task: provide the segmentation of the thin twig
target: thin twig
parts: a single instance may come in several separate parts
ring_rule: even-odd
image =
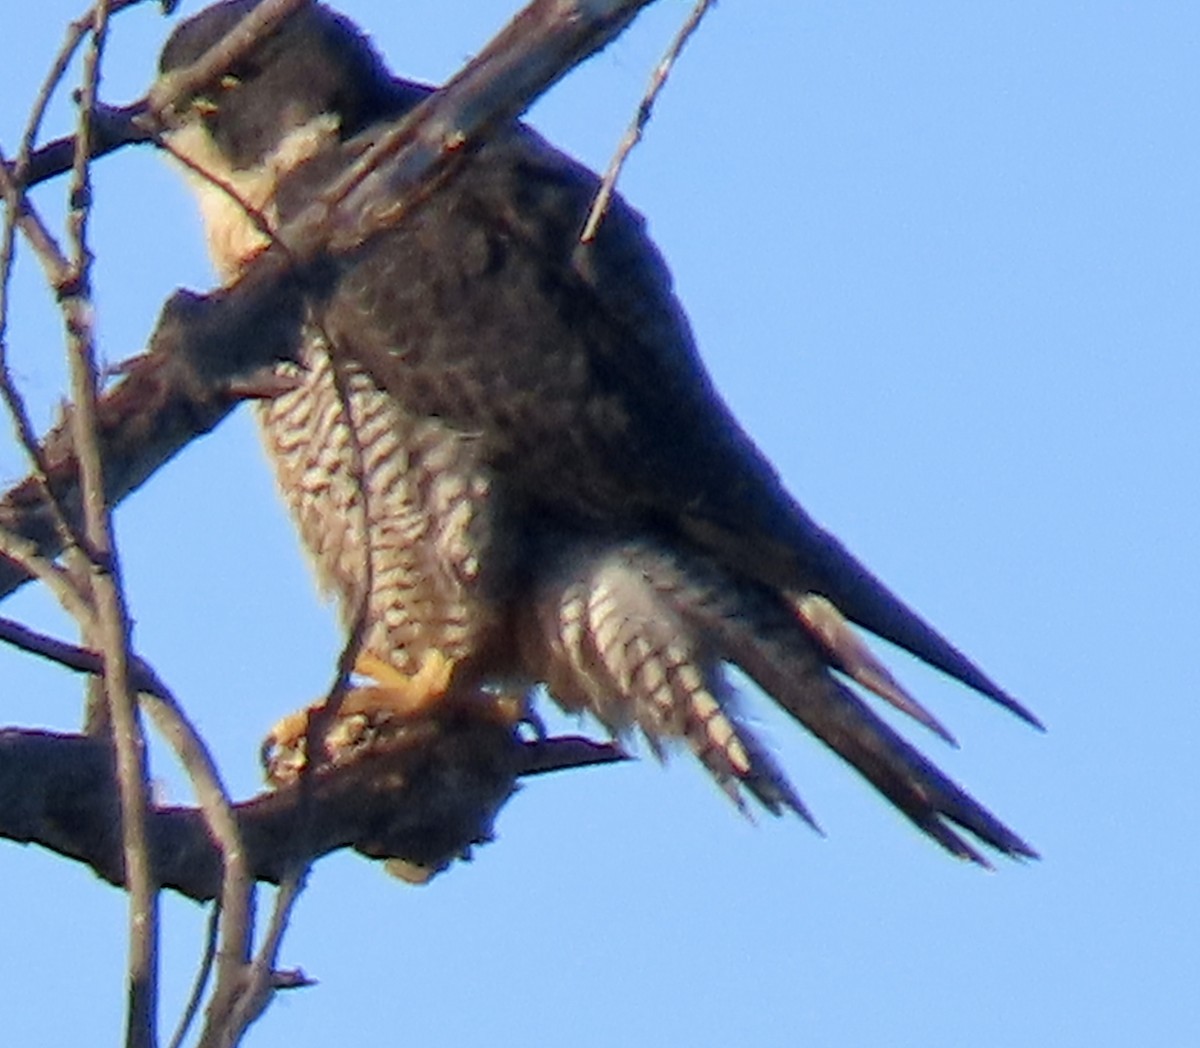
[[[165,152],[177,163],[227,197],[244,215],[264,239],[273,244],[280,250],[286,253],[288,247],[276,238],[274,226],[265,214],[253,205],[229,182],[196,162],[191,158],[177,150],[171,143],[169,139],[160,133],[156,132],[149,137],[155,146]]]
[[[186,1005],[167,1048],[181,1048],[184,1040],[199,1009],[212,969],[217,947],[220,906],[219,902],[213,902],[206,925],[205,946]]]
[[[58,600],[65,610],[81,625],[90,622],[93,614],[89,597],[83,593],[79,581],[68,572],[41,553],[36,543],[0,528],[0,554],[19,566],[32,577],[41,581]]]
[[[47,466],[23,397],[16,385],[8,365],[6,348],[0,339],[0,393],[15,424],[18,439],[32,465],[32,476],[38,484],[58,530],[63,538],[67,554],[76,553],[81,544],[79,536],[49,483]],[[85,15],[68,24],[66,36],[42,83],[32,106],[20,143],[14,169],[15,181],[19,187],[24,183],[33,146],[41,127],[49,103],[60,86],[70,63],[96,19],[108,17],[103,13],[91,8]],[[22,189],[19,199],[22,207],[27,203]],[[14,213],[19,209],[11,204],[9,210]]]
[[[131,658],[130,677],[162,737],[172,746],[190,781],[214,842],[221,848],[223,871],[220,903],[222,946],[217,988],[229,987],[231,993],[242,984],[243,971],[250,954],[253,879],[247,865],[246,850],[232,802],[203,738],[199,735],[164,682],[143,659]],[[106,660],[97,652],[46,636],[11,620],[0,617],[0,640],[54,661],[73,670],[95,674],[103,674]]]
[[[10,164],[0,149],[0,194],[12,215],[17,227],[30,244],[43,267],[48,283],[55,292],[64,293],[69,290],[72,274],[71,267],[57,242],[30,202],[23,196],[10,172]]]
[[[16,223],[16,212],[14,208],[5,207],[3,225],[0,229],[0,373],[8,376],[7,357],[8,294],[11,283],[15,253]],[[41,477],[43,492],[47,486]]]
[[[115,741],[122,816],[123,855],[130,890],[128,992],[126,1048],[153,1048],[157,1043],[159,904],[149,843],[148,812],[150,802],[143,734],[130,678],[129,621],[111,523],[111,510],[105,496],[97,423],[98,372],[91,320],[90,285],[91,254],[87,237],[91,202],[90,165],[90,126],[106,39],[109,0],[98,0],[94,10],[90,45],[85,53],[77,151],[72,180],[68,221],[73,247],[73,281],[60,300],[67,328],[75,437],[79,456],[85,536],[88,556],[92,561],[92,591],[96,614],[96,635],[90,638],[105,652],[104,688]]]
[[[323,242],[334,251],[347,249],[374,233],[394,225],[405,212],[437,191],[494,128],[519,117],[535,97],[563,77],[574,65],[608,45],[652,0],[557,0],[535,0],[515,16],[478,55],[435,94],[415,107],[405,119],[379,136],[365,153],[325,190],[320,199],[287,230],[282,231],[287,242],[305,246],[315,230],[324,230]],[[355,219],[342,224],[329,215],[336,209]],[[435,108],[445,115],[441,121],[423,119]]]
[[[19,187],[23,185],[33,144],[50,100],[83,36],[77,22],[71,24],[65,41],[35,97],[10,177],[0,154],[0,187],[6,202],[2,239],[0,243],[0,370],[1,390],[17,424],[19,438],[31,453],[36,475],[41,483],[47,502],[52,498],[41,463],[40,451],[23,402],[12,383],[7,361],[7,345],[4,337],[7,326],[7,294],[12,272],[17,221],[27,203],[24,192]]]
[[[245,869],[245,849],[233,812],[233,803],[222,783],[215,763],[203,740],[186,717],[171,691],[145,660],[133,655],[130,661],[130,678],[163,736],[175,751],[190,780],[213,837],[221,847],[237,891],[244,891],[250,880]],[[105,671],[105,658],[95,651],[54,638],[7,618],[0,617],[0,640],[79,672],[100,675]],[[225,898],[227,912],[238,916],[232,927],[231,942],[244,943],[245,959],[249,957],[248,919],[238,913],[248,907],[232,898]]]
[[[14,193],[5,192],[7,202],[3,234],[3,244],[0,248],[0,374],[4,381],[4,394],[18,427],[18,433],[22,443],[35,448],[31,456],[48,500],[52,497],[44,480],[45,472],[40,463],[40,450],[33,436],[34,432],[21,399],[12,385],[7,364],[7,348],[3,337],[7,316],[7,288],[10,279],[17,217],[26,204],[23,190],[16,192],[17,188],[23,185],[33,145],[50,101],[85,33],[77,21],[69,25],[66,39],[50,68],[33,102],[12,170]]]
[[[33,246],[53,287],[61,293],[69,284],[70,266],[48,229],[38,216],[21,187],[30,149],[49,101],[81,39],[70,34],[43,83],[26,127],[12,176],[0,150],[0,192],[7,203],[0,259],[0,394],[15,424],[19,441],[31,461],[33,481],[38,485],[67,554],[81,546],[80,537],[48,481],[48,470],[43,451],[27,411],[24,400],[12,378],[4,335],[7,313],[7,295],[14,249],[14,231],[19,225]]]
[[[50,101],[60,85],[70,63],[91,26],[91,10],[85,16],[68,24],[66,37],[39,89],[30,110],[30,114],[21,141],[15,164],[15,172],[18,182],[22,181],[27,170],[29,158]]]
[[[104,672],[104,657],[94,650],[67,642],[32,629],[9,618],[0,618],[0,641],[41,657],[74,671],[99,676]],[[139,688],[147,689],[156,685],[156,678],[137,679]]]
[[[3,226],[0,230],[0,380],[5,390],[13,389],[8,364],[7,335],[9,297],[15,252],[18,206],[5,206]],[[39,447],[38,457],[34,459],[37,478],[43,497],[49,499],[49,486],[45,479],[45,472],[37,464],[42,460]],[[18,398],[18,431],[22,433],[22,421],[28,422]],[[24,196],[19,193],[17,200]]]
[[[277,890],[272,917],[263,943],[251,966],[246,984],[228,1012],[220,1011],[213,1007],[218,1003],[215,993],[204,1032],[198,1043],[198,1048],[230,1048],[238,1043],[248,1028],[260,1017],[272,998],[277,986],[274,977],[280,947],[293,910],[305,885],[310,865],[307,861],[289,870],[282,879]]]
[[[24,398],[15,383],[9,366],[7,346],[0,337],[0,395],[10,416],[13,420],[18,441],[32,464],[31,475],[37,485],[50,512],[56,528],[62,537],[64,550],[68,555],[77,554],[81,545],[80,537],[72,527],[69,517],[48,480],[49,471],[42,448],[27,410]],[[6,220],[4,248],[9,248],[8,231],[12,227]]]
[[[185,98],[225,69],[297,9],[313,0],[269,0],[252,11],[225,40],[191,66],[160,79],[147,99],[128,107],[95,106],[90,114],[95,135],[93,142],[93,159],[128,144],[147,141],[163,113],[179,100]],[[44,145],[33,154],[28,165],[20,168],[20,179],[13,179],[18,170],[0,158],[0,166],[22,189],[65,173],[71,168],[76,145],[71,138],[60,138]],[[92,8],[71,29],[91,30],[95,13]],[[113,0],[110,15],[145,0]],[[174,0],[159,0],[166,13],[175,6]]]
[[[234,995],[243,984],[253,936],[253,902],[254,880],[248,865],[246,847],[231,799],[208,748],[169,690],[146,664],[139,662],[138,670],[152,677],[154,688],[142,696],[142,701],[163,738],[171,745],[189,778],[208,827],[221,852],[222,872],[220,903],[220,941],[216,965],[217,979],[213,996]]]
[[[311,863],[305,862],[290,871],[278,887],[274,908],[264,941],[254,962],[253,979],[267,986],[273,982],[272,977],[278,965],[278,958],[283,936],[299,896],[305,888]]]
[[[178,100],[189,96],[232,66],[261,40],[284,23],[299,7],[311,5],[312,0],[266,0],[239,21],[235,28],[194,63],[159,79],[148,97],[149,111],[156,116],[168,109]]]
[[[253,884],[241,860],[236,868],[226,867],[221,944],[217,959],[217,979],[208,1009],[209,1019],[201,1042],[230,1026],[227,1022],[214,1023],[217,1016],[230,1017],[243,1009],[240,1004],[246,991],[246,971],[251,939],[250,901]],[[336,717],[360,651],[369,618],[369,599],[373,569],[371,545],[367,539],[369,494],[364,480],[363,453],[352,424],[350,430],[354,473],[361,504],[357,522],[363,541],[362,589],[352,627],[339,659],[336,676],[322,705],[310,721],[307,753],[322,753],[324,735]],[[223,68],[236,59],[232,56],[252,45],[295,6],[284,1],[257,9],[238,26],[231,49],[229,35],[217,47],[217,60],[211,51],[201,59],[201,67]],[[227,196],[267,241],[286,254],[287,246],[278,242],[271,221],[239,193],[236,188],[172,148],[169,139],[155,135],[156,142],[180,164]],[[353,408],[345,376],[335,368],[333,378],[343,412],[350,418]],[[225,832],[236,834],[237,825],[223,791],[220,799]],[[318,329],[314,332],[329,342],[328,334]],[[258,1010],[265,1006],[270,993],[264,995]],[[177,95],[180,83],[176,80],[173,90]]]
[[[635,116],[616,151],[603,178],[580,236],[580,242],[587,243],[594,239],[600,223],[609,206],[621,171],[632,150],[640,140],[652,115],[653,107],[682,51],[706,14],[715,4],[716,0],[699,0],[676,35],[667,51],[656,67]]]

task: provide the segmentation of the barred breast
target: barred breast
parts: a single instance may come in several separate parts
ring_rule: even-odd
[[[321,334],[310,329],[299,375],[300,386],[258,407],[263,438],[281,492],[312,561],[321,591],[338,599],[347,628],[355,619],[363,600],[367,600],[363,649],[408,674],[417,672],[424,653],[433,649],[455,662],[477,651],[498,613],[483,596],[479,574],[493,540],[493,526],[487,513],[490,478],[477,462],[471,437],[455,432],[437,420],[410,418],[366,373],[351,362],[332,362]]]

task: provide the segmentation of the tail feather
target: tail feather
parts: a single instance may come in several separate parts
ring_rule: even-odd
[[[984,857],[952,828],[954,823],[1003,854],[1035,858],[1037,852],[931,763],[877,716],[855,693],[836,679],[825,664],[821,647],[780,608],[761,595],[746,599],[740,614],[707,618],[706,627],[720,638],[724,655],[737,664],[787,712],[858,771],[918,827],[955,855],[988,866]]]
[[[1000,852],[1014,856],[1036,857],[1036,851],[919,753],[870,710],[855,694],[835,680],[825,681],[832,693],[816,704],[806,697],[797,703],[786,695],[781,704],[841,757],[858,770],[905,815],[950,852],[983,865],[990,864],[948,824],[954,823]]]
[[[800,621],[824,649],[833,666],[858,683],[931,730],[949,744],[957,748],[957,741],[935,716],[906,691],[856,634],[837,608],[826,598],[813,594],[807,594],[792,602]]]
[[[1033,726],[1042,730],[1043,726],[1034,714],[997,684],[971,660],[895,595],[848,551],[840,542],[801,513],[803,527],[796,528],[793,557],[806,566],[805,576],[813,576],[816,591],[825,597],[849,619],[878,636],[900,647],[996,702]],[[793,594],[794,600],[803,594]]]
[[[667,594],[650,585],[648,574],[619,552],[601,550],[579,558],[564,558],[572,574],[565,576],[550,574],[532,604],[533,617],[519,633],[526,659],[536,665],[552,697],[567,709],[587,708],[618,737],[636,726],[656,755],[662,756],[664,740],[684,741],[721,788],[745,812],[744,789],[774,815],[789,809],[817,829],[814,818],[778,766],[738,717],[733,693],[726,682],[722,663],[680,616]]]
[[[781,770],[737,713],[734,697],[723,676],[723,662],[734,662],[795,719],[851,765],[910,820],[952,854],[988,866],[985,856],[957,831],[964,830],[1002,854],[1035,857],[1031,847],[900,737],[834,674],[841,669],[934,726],[938,723],[911,700],[854,637],[831,602],[804,603],[735,578],[708,561],[681,558],[649,544],[626,543],[560,550],[556,567],[542,572],[518,635],[523,658],[560,704],[569,709],[589,708],[615,734],[639,728],[657,753],[664,739],[684,740],[721,787],[745,810],[741,790],[746,790],[772,814],[792,810],[816,827],[815,821]]]
[[[1036,716],[995,682],[957,648],[894,594],[832,535],[823,529],[794,501],[776,486],[757,528],[734,529],[698,515],[685,515],[680,522],[684,534],[735,574],[756,581],[769,591],[781,590],[793,605],[813,595],[825,598],[849,620],[905,650],[1011,711],[1034,727],[1043,728]]]

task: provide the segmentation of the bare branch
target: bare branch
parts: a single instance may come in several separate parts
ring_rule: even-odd
[[[219,909],[223,947],[217,988],[231,995],[241,988],[243,969],[249,959],[253,880],[247,867],[245,848],[233,806],[206,745],[163,682],[145,662],[135,657],[131,660],[130,678],[164,739],[171,745],[194,787],[210,835],[220,848],[223,870]],[[0,619],[0,639],[79,671],[98,675],[104,673],[105,659],[97,652],[51,638],[6,619]]]
[[[346,251],[373,234],[395,225],[402,217],[446,182],[498,127],[518,117],[541,94],[577,64],[607,46],[651,0],[533,0],[465,68],[378,141],[302,215],[279,232],[279,239],[293,256],[306,261],[319,250]]]
[[[94,160],[126,146],[151,141],[150,132],[139,128],[135,118],[144,112],[144,101],[131,106],[110,106],[99,103],[91,115],[91,155]],[[74,162],[75,136],[70,135],[55,139],[36,149],[30,156],[27,164],[19,168],[14,164],[9,171],[9,176],[17,188],[24,190],[69,172]]]
[[[85,17],[69,24],[65,40],[50,68],[33,103],[20,144],[14,168],[14,177],[18,192],[16,198],[9,196],[6,216],[2,279],[6,290],[10,270],[15,216],[28,205],[22,186],[26,173],[32,149],[51,99],[60,86],[67,69],[92,23],[93,12],[89,10]],[[0,393],[16,427],[18,440],[32,463],[34,479],[40,487],[48,508],[67,548],[79,545],[79,540],[48,484],[45,465],[23,397],[18,389],[8,366],[7,347],[0,337]],[[75,149],[70,159],[73,168],[79,155],[91,151],[89,142],[86,150]],[[6,303],[0,301],[0,333],[4,327]],[[102,21],[108,16],[103,9],[98,16]],[[85,115],[91,107],[85,107]]]
[[[299,8],[312,5],[313,0],[265,0],[241,20],[236,27],[191,66],[177,70],[168,76],[160,78],[147,97],[147,110],[150,114],[159,115],[180,100],[194,93],[233,65],[260,41],[280,26]]]
[[[127,368],[127,378],[97,401],[96,423],[103,462],[106,497],[114,505],[133,491],[155,471],[192,440],[215,427],[243,398],[231,382],[214,382],[209,389],[197,384],[180,364],[167,355],[141,357]],[[0,528],[28,544],[22,553],[0,541],[0,596],[11,592],[35,575],[26,556],[43,557],[47,562],[62,550],[62,539],[36,479],[27,478],[0,498]],[[71,426],[63,421],[41,440],[47,480],[65,511],[77,523],[80,518],[79,466]],[[170,341],[176,335],[179,321],[168,315],[160,326],[163,340]]]
[[[263,944],[248,971],[248,977],[239,995],[227,999],[214,992],[205,1029],[197,1048],[229,1048],[238,1043],[246,1031],[264,1012],[278,987],[275,976],[279,950],[293,910],[306,883],[310,864],[306,863],[286,873],[278,888],[273,913]],[[289,979],[283,985],[296,985]]]
[[[293,355],[304,312],[305,288],[329,256],[393,226],[450,179],[489,134],[512,119],[569,67],[610,41],[649,0],[536,0],[446,89],[421,106],[295,222],[287,225],[237,286],[203,298],[181,292],[166,305],[149,348],[114,389],[101,396],[90,318],[90,160],[113,146],[144,139],[164,109],[217,69],[305,0],[267,0],[235,33],[194,67],[159,83],[145,102],[119,111],[98,105],[96,93],[108,15],[135,0],[101,0],[71,31],[37,102],[14,167],[0,155],[0,192],[7,207],[1,255],[5,288],[18,229],[37,252],[64,313],[71,361],[73,408],[39,445],[18,392],[0,361],[0,385],[33,463],[32,476],[0,500],[0,595],[34,575],[57,586],[93,648],[74,647],[0,620],[0,637],[85,672],[101,670],[116,748],[88,737],[0,732],[0,835],[40,843],[86,862],[112,882],[130,885],[130,1001],[126,1044],[155,1044],[158,885],[171,885],[196,898],[221,897],[217,974],[203,1044],[234,1044],[269,1001],[274,989],[300,979],[275,973],[279,942],[309,862],[331,849],[348,846],[430,876],[491,833],[492,820],[523,774],[620,759],[616,750],[574,739],[522,744],[510,727],[455,717],[411,724],[350,760],[314,770],[294,786],[233,806],[202,741],[154,672],[133,655],[110,510],[190,440],[215,426],[242,398],[270,394],[269,368]],[[199,809],[150,809],[135,690],[195,785]],[[90,34],[76,137],[31,154],[44,107],[79,43]],[[27,186],[68,163],[73,173],[68,231],[69,260],[24,195]],[[253,882],[285,878],[267,940],[253,964],[249,963]],[[90,592],[53,561],[64,550],[82,550],[89,567]],[[0,343],[3,335],[3,291],[0,287]],[[353,662],[353,637],[342,661]]]
[[[217,947],[220,912],[219,903],[213,903],[207,924],[204,949],[188,999],[168,1046],[168,1048],[181,1048],[202,1001],[207,984],[211,975]]]
[[[527,744],[497,724],[420,722],[411,726],[383,746],[370,748],[344,763],[316,770],[306,802],[298,784],[234,805],[252,878],[277,884],[299,864],[348,846],[373,859],[396,859],[432,874],[444,868],[473,844],[491,839],[494,816],[510,795],[518,778],[527,774],[624,760],[616,748],[572,737]],[[112,749],[103,742],[87,736],[13,730],[0,730],[0,837],[22,843],[36,843],[85,864],[111,884],[125,886]],[[222,858],[199,809],[161,806],[149,813],[150,850],[157,882],[197,901],[213,900],[222,890]]]
[[[33,541],[0,527],[0,563],[6,560],[30,578],[38,578],[59,601],[62,606],[81,626],[90,622],[91,612],[90,596],[86,592],[86,581],[70,571],[60,566],[45,556]],[[28,482],[41,491],[43,486],[40,478],[31,478]],[[47,508],[47,516],[56,519],[58,515]],[[55,532],[60,538],[62,532]]]
[[[358,213],[332,247],[390,226],[452,176],[472,148],[476,148],[498,127],[523,110],[570,67],[606,45],[650,0],[535,0],[444,89],[430,98],[381,141],[379,161],[391,158],[376,171],[365,162],[357,166],[350,184],[334,187],[320,208],[343,198],[336,215],[312,211],[280,233],[285,243],[304,245],[311,259],[327,246],[336,218]],[[266,366],[291,357],[301,305],[300,288],[289,278],[298,276],[284,250],[267,250],[236,286],[204,297],[181,291],[167,303],[150,344],[151,357],[132,364],[126,379],[99,402],[96,421],[105,469],[106,496],[114,504],[129,494],[192,439],[213,428],[246,395],[240,389]],[[0,500],[0,525],[34,543],[42,556],[55,556],[62,548],[35,483],[28,479]],[[60,425],[43,442],[48,480],[69,513],[76,513],[79,499],[77,453],[69,431]],[[18,565],[0,562],[0,596],[22,585],[30,575]],[[145,106],[125,109],[122,144],[147,138],[131,117]],[[17,200],[16,186],[0,158],[0,187],[10,201]]]
[[[7,643],[27,652],[38,655],[74,671],[98,676],[103,673],[104,660],[102,655],[91,649],[72,644],[39,632],[11,619],[0,618],[0,642]],[[140,690],[148,690],[152,685],[152,679],[148,677],[140,679],[136,677]]]
[[[104,689],[116,752],[124,865],[130,890],[129,916],[128,1001],[125,1042],[128,1048],[153,1048],[157,1043],[159,936],[159,900],[149,848],[148,817],[150,790],[144,738],[130,676],[129,618],[112,527],[111,507],[106,497],[96,419],[99,378],[95,350],[91,290],[91,253],[88,240],[91,199],[90,113],[95,102],[108,26],[109,0],[98,0],[93,13],[90,45],[85,53],[77,150],[69,194],[68,229],[73,250],[71,285],[59,298],[66,326],[75,443],[79,458],[86,550],[90,561],[94,635],[86,638],[99,646],[104,654]]]
[[[704,17],[715,4],[716,0],[699,0],[676,35],[666,53],[656,67],[633,120],[622,139],[605,173],[580,236],[580,242],[587,243],[594,239],[600,223],[609,206],[621,171],[633,148],[638,144],[652,115],[653,107],[682,51]]]
[[[26,169],[46,111],[53,96],[60,86],[70,63],[90,28],[92,20],[90,11],[82,18],[69,23],[63,44],[54,59],[32,104],[15,163],[16,179],[19,185],[23,185]],[[72,155],[71,164],[75,163]]]
[[[220,850],[222,870],[219,910],[220,941],[216,964],[217,977],[214,999],[235,994],[243,984],[253,936],[253,878],[247,863],[246,848],[233,805],[206,744],[166,687],[155,678],[154,694],[143,694],[142,701],[160,733],[174,749],[193,786],[210,835]],[[144,664],[138,662],[138,668],[150,672]]]
[[[7,210],[11,212],[18,230],[25,236],[42,265],[51,288],[60,293],[69,292],[72,276],[71,268],[58,243],[50,232],[48,227],[24,196],[10,172],[10,166],[5,156],[0,151],[0,195],[4,200]]]

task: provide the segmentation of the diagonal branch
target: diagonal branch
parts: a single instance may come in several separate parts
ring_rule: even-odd
[[[323,250],[342,250],[370,234],[393,226],[458,171],[471,152],[576,64],[608,44],[650,0],[535,0],[458,76],[410,114],[321,203],[278,232],[280,245],[263,252],[237,286],[202,296],[180,291],[167,302],[146,354],[129,365],[125,378],[97,402],[96,432],[104,467],[105,494],[115,505],[192,440],[213,428],[243,399],[261,394],[261,368],[291,356],[300,314],[304,273],[294,271],[293,258],[316,265]],[[63,547],[36,482],[27,479],[0,498],[0,526],[33,543],[43,557],[54,557]],[[47,482],[77,526],[80,506],[77,450],[68,426],[59,425],[42,442]],[[108,126],[95,151],[146,139],[147,132],[134,115],[147,112],[146,103],[122,111],[123,132]],[[0,556],[0,597],[23,585],[30,577],[21,566]],[[45,179],[57,172],[39,161],[51,152],[60,163],[71,151],[58,141],[33,155],[30,171]]]
[[[348,847],[374,859],[398,860],[405,868],[433,875],[477,843],[491,839],[493,820],[522,776],[623,760],[616,748],[569,736],[526,744],[504,727],[477,719],[413,723],[387,742],[307,777],[308,797],[302,797],[300,783],[235,805],[248,871],[255,880],[278,884],[292,870],[329,852]],[[89,736],[8,729],[0,732],[0,838],[37,844],[86,864],[110,884],[125,886],[112,748]],[[202,811],[189,807],[159,807],[149,812],[148,829],[155,881],[199,902],[215,899],[222,889],[222,852],[208,831]]]
[[[240,43],[231,37],[192,68],[159,83],[144,102],[123,110],[104,109],[94,98],[107,14],[133,0],[99,0],[77,37],[90,34],[79,134],[28,157],[29,133],[13,166],[0,155],[0,185],[8,210],[2,255],[9,257],[13,231],[19,227],[40,256],[67,319],[74,403],[65,419],[32,450],[34,475],[0,499],[0,528],[11,536],[0,559],[0,597],[21,585],[37,556],[48,579],[65,544],[81,549],[90,562],[95,644],[99,641],[117,748],[90,737],[0,732],[0,836],[38,842],[86,862],[107,879],[130,887],[133,923],[128,1043],[154,1043],[156,887],[165,883],[197,898],[223,897],[221,950],[210,1022],[231,1003],[247,1024],[270,997],[274,946],[265,946],[244,992],[231,996],[246,955],[248,893],[255,878],[298,884],[298,871],[330,849],[349,846],[427,876],[491,834],[491,821],[522,775],[618,759],[616,750],[574,739],[523,745],[508,727],[461,720],[417,723],[348,762],[318,769],[299,784],[231,808],[213,766],[163,685],[140,698],[180,754],[201,798],[201,809],[150,809],[134,690],[148,670],[134,659],[109,516],[111,509],[193,438],[217,425],[240,400],[279,391],[264,375],[294,352],[307,291],[330,257],[398,224],[456,174],[490,134],[514,118],[573,65],[611,41],[650,0],[535,0],[454,80],[395,127],[297,220],[286,225],[238,285],[204,297],[180,292],[166,304],[146,355],[133,362],[117,386],[100,396],[90,324],[87,228],[90,160],[115,146],[154,136],[164,110],[189,91],[188,77],[209,77]],[[74,165],[68,258],[24,201],[28,185]],[[266,0],[239,29],[252,39],[255,21],[281,18],[307,0]],[[53,652],[91,671],[86,659],[63,646]],[[51,654],[53,644],[25,633],[20,640]],[[281,933],[287,907],[274,923]]]

